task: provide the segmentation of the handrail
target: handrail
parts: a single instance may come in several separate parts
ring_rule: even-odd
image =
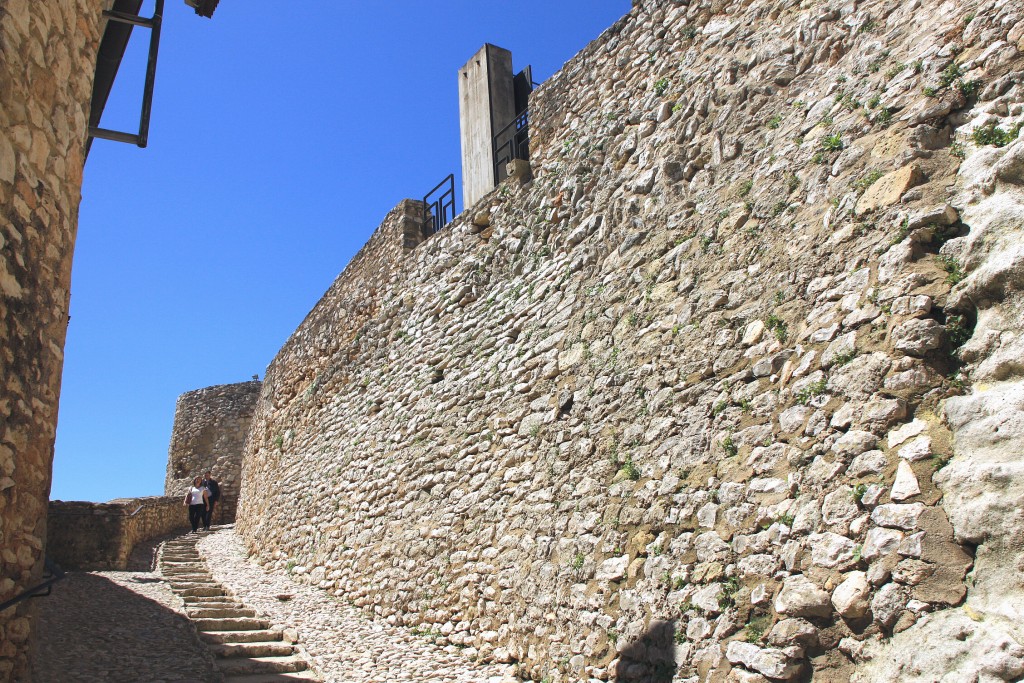
[[[50,561],[49,557],[44,557],[44,563],[45,571],[51,575],[50,579],[46,580],[38,585],[28,589],[15,597],[1,604],[0,605],[0,613],[26,599],[34,597],[44,597],[50,595],[52,585],[58,582],[66,577],[65,572],[57,565]],[[46,589],[46,593],[39,593],[42,589]]]
[[[493,173],[495,186],[507,177],[506,164],[515,159],[529,159],[529,111],[525,109],[517,115],[492,138],[492,157],[494,161]]]
[[[423,236],[428,237],[440,231],[455,217],[454,174],[449,174],[423,197],[422,203],[423,209]],[[431,196],[443,188],[444,190],[434,200],[430,201]]]

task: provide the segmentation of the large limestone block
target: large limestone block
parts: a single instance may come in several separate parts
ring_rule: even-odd
[[[833,591],[831,601],[837,612],[844,617],[850,619],[861,618],[867,611],[869,606],[868,597],[870,593],[870,587],[866,578],[866,573],[862,571],[854,571],[847,575],[846,579]]]
[[[916,165],[912,164],[884,175],[871,185],[857,203],[855,212],[859,215],[898,203],[905,192],[913,187],[922,183],[925,179],[924,174]]]
[[[785,580],[783,587],[775,602],[775,608],[778,613],[796,617],[827,617],[832,610],[829,594],[823,590],[803,575],[796,575]]]
[[[773,679],[789,680],[799,672],[799,665],[793,662],[780,650],[772,648],[761,648],[754,644],[740,641],[731,641],[727,647],[726,658],[733,664],[740,664]]]

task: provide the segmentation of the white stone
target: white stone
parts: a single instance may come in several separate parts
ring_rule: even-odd
[[[716,503],[708,502],[699,509],[696,516],[699,525],[704,528],[714,528],[717,521],[717,515],[719,507]]]
[[[903,459],[913,462],[929,458],[932,454],[930,437],[926,436],[920,436],[900,448],[898,452],[898,456]]]
[[[890,494],[891,499],[897,501],[902,501],[917,495],[921,492],[918,481],[909,463],[905,460],[900,460],[897,470],[896,476]]]
[[[765,324],[760,320],[754,320],[745,327],[742,339],[741,344],[745,346],[749,346],[758,343],[765,329]]]
[[[782,433],[791,433],[796,432],[802,428],[807,419],[815,410],[809,406],[795,405],[779,414],[779,422]]]
[[[928,425],[924,420],[915,418],[914,420],[890,431],[887,437],[888,448],[893,448],[903,443],[907,440],[922,433],[927,429]]]
[[[736,640],[729,643],[726,652],[726,657],[732,664],[741,664],[770,678],[786,680],[794,676],[799,668],[798,663],[793,662],[780,650],[773,648],[761,648],[754,644]]]
[[[709,614],[718,614],[722,611],[719,605],[719,600],[722,593],[722,586],[718,583],[712,583],[697,590],[691,598],[691,603],[695,606],[700,608]]]
[[[885,468],[887,464],[887,458],[884,452],[879,450],[871,450],[863,453],[854,458],[847,471],[850,476],[857,478],[881,473]]]
[[[878,590],[872,599],[870,605],[875,620],[887,627],[893,624],[908,601],[908,595],[906,589],[896,583],[888,583]]]
[[[624,556],[615,557],[604,560],[598,567],[595,574],[595,579],[600,580],[619,580],[624,577],[626,569],[629,563],[629,555],[622,555]]]
[[[918,520],[925,508],[924,504],[920,503],[911,504],[886,504],[876,507],[872,512],[872,521],[880,526],[908,531],[917,530]]]
[[[850,430],[837,440],[833,445],[831,450],[839,456],[845,459],[849,459],[874,448],[877,443],[877,437],[870,432],[859,430]]]
[[[878,558],[892,553],[896,551],[904,537],[903,533],[897,530],[880,527],[875,527],[868,531],[861,553],[863,559],[870,562]]]
[[[843,569],[853,563],[855,543],[847,537],[829,532],[821,534],[813,534],[808,537],[808,542],[810,546],[813,564],[829,568],[836,568]]]
[[[822,508],[822,519],[826,524],[843,526],[847,525],[858,515],[860,511],[853,497],[853,488],[844,485],[825,496]]]
[[[943,328],[937,321],[930,319],[918,319],[914,318],[904,322],[893,329],[892,336],[895,342],[894,346],[898,350],[911,355],[920,357],[942,345],[943,336]]]
[[[839,584],[833,592],[831,599],[833,605],[838,613],[845,618],[850,619],[860,618],[866,613],[869,606],[868,597],[870,593],[870,586],[867,581],[865,571],[855,571],[847,574],[843,582]]]
[[[922,545],[926,532],[920,531],[906,536],[899,545],[898,552],[901,556],[916,558],[920,558],[922,554]]]
[[[784,579],[783,587],[775,601],[775,609],[778,613],[799,617],[826,617],[832,612],[829,594],[801,574]]]

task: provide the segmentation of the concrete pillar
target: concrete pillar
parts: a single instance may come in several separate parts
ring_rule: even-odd
[[[495,186],[493,143],[494,136],[513,120],[516,115],[511,52],[486,43],[459,71],[460,128],[462,156],[463,206],[467,209]]]

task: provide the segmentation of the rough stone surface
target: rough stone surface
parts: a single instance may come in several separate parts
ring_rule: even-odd
[[[1017,8],[1008,3],[871,2],[840,7],[642,1],[530,96],[531,180],[509,179],[437,234],[409,250],[417,203],[398,206],[287,342],[268,369],[245,450],[238,531],[264,569],[321,589],[397,626],[437,630],[439,644],[473,650],[482,661],[508,662],[532,679],[647,680],[674,658],[680,679],[720,680],[729,674],[727,652],[756,598],[774,619],[799,612],[828,630],[821,659],[796,648],[784,654],[817,674],[844,681],[870,661],[904,662],[917,657],[901,634],[923,631],[931,613],[970,608],[985,614],[978,657],[1020,637],[1008,612],[1021,609],[1016,588],[999,604],[996,585],[1018,585],[1019,494],[1014,460],[1022,354],[1019,143],[979,146],[969,131],[990,121],[1006,131],[1021,118],[1022,92]],[[874,621],[831,621],[833,591],[847,571],[865,571]],[[866,185],[900,168],[907,178],[868,213],[856,214]],[[901,503],[892,497],[899,461],[907,461],[922,491]],[[1010,85],[990,99],[968,98],[971,78],[989,84],[1005,77]],[[897,455],[913,439],[927,440],[929,463]],[[482,211],[490,215],[486,228],[471,223]],[[981,671],[960,661],[951,671]],[[960,545],[979,543],[975,559]]]

